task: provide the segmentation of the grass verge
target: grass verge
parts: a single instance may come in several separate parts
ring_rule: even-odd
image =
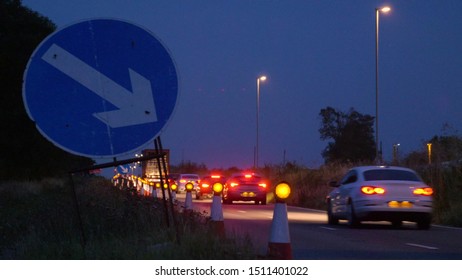
[[[198,212],[188,216],[175,214],[178,223],[179,241],[171,221],[168,227],[163,205],[160,201],[151,197],[143,197],[113,187],[107,179],[97,177],[87,178],[74,178],[74,184],[78,200],[78,209],[74,199],[70,181],[62,179],[47,179],[37,182],[4,182],[0,184],[0,259],[44,259],[48,260],[75,259],[250,259],[256,258],[253,247],[249,239],[238,237],[218,238],[210,231],[207,218]]]

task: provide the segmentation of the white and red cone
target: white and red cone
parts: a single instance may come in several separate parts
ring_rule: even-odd
[[[191,191],[187,191],[186,194],[184,206],[185,211],[192,211],[193,207],[192,202],[192,193]]]
[[[273,259],[284,259],[288,260],[293,259],[292,252],[289,230],[288,221],[287,207],[286,203],[277,202],[275,203],[272,223],[271,226],[271,230],[268,247],[268,256]]]
[[[218,236],[222,238],[225,237],[224,219],[222,205],[221,198],[221,194],[214,194],[212,199],[211,212],[211,226],[214,233]]]

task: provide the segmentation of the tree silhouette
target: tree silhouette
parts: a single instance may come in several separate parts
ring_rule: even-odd
[[[49,34],[54,31],[56,27],[50,20],[23,6],[20,0],[0,0],[0,121],[0,129],[1,133],[0,142],[0,180],[13,179],[34,179],[62,175],[77,167],[88,166],[94,162],[90,159],[72,155],[56,147],[42,136],[37,130],[34,123],[28,117],[22,99],[22,78],[28,61],[36,46]]]
[[[326,163],[340,162],[341,163],[347,163],[369,162],[373,160],[375,156],[375,143],[373,134],[374,132],[373,127],[374,117],[367,115],[363,115],[352,108],[346,113],[337,110],[331,107],[326,107],[320,111],[321,122],[320,137],[323,140],[334,140],[328,143],[327,147],[323,150],[322,155]]]

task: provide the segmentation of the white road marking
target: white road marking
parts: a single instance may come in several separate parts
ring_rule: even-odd
[[[406,245],[416,247],[432,250],[437,250],[440,248],[429,246],[419,244],[411,243],[406,243]]]
[[[319,227],[327,230],[335,231],[338,229],[329,227],[321,226]]]

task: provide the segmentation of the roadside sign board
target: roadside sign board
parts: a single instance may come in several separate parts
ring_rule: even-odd
[[[121,174],[128,174],[130,170],[130,166],[128,165],[119,165],[118,167],[117,165],[117,169],[116,167],[118,173]]]
[[[29,61],[24,75],[23,98],[28,115],[35,123],[39,131],[49,140],[57,146],[73,154],[91,157],[113,157],[134,152],[160,135],[172,115],[178,101],[178,79],[175,64],[169,52],[159,40],[149,31],[137,25],[123,21],[111,19],[93,19],[74,24],[56,31],[49,36],[36,48]]]

